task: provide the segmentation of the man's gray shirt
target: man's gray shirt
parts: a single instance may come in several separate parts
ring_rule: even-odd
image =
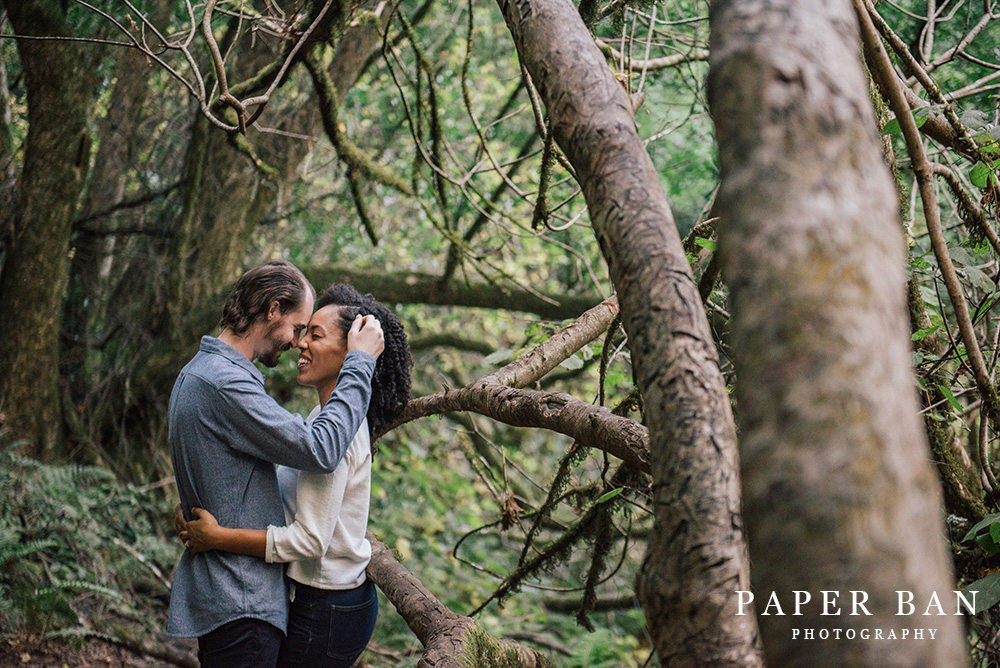
[[[246,356],[217,338],[205,336],[195,357],[183,368],[174,385],[169,404],[169,445],[182,507],[189,520],[192,506],[209,510],[222,526],[255,529],[284,525],[285,520],[275,472],[274,463],[312,472],[332,472],[337,466],[366,415],[371,391],[370,382],[376,361],[367,352],[348,351],[333,395],[310,426],[300,415],[289,413],[265,392],[263,375]],[[285,631],[287,624],[287,604],[283,564],[268,564],[262,559],[219,551],[210,551],[195,555],[186,549],[178,565],[172,587],[167,632],[172,636],[198,637],[240,617],[262,619]]]

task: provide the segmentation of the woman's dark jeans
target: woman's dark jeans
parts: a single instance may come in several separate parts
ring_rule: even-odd
[[[360,586],[349,590],[326,590],[295,583],[295,598],[290,605],[287,636],[282,643],[277,668],[321,667],[330,668],[349,668],[365,649],[373,631],[378,612],[378,599],[374,584],[369,580]]]

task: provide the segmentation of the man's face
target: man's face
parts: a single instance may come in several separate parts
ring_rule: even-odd
[[[268,325],[264,336],[258,348],[255,358],[268,367],[274,368],[278,363],[282,352],[298,346],[300,336],[306,327],[312,314],[314,302],[313,298],[307,294],[298,308],[282,315],[279,308],[273,308],[268,321]]]

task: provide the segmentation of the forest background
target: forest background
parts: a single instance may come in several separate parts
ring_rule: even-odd
[[[0,20],[0,620],[6,652],[23,660],[55,646],[124,647],[162,662],[194,666],[189,649],[162,637],[171,570],[181,552],[168,520],[176,498],[166,444],[166,401],[175,375],[215,323],[227,290],[243,270],[276,256],[300,265],[317,288],[345,280],[398,309],[414,350],[414,399],[401,422],[380,438],[373,483],[372,530],[381,541],[371,574],[383,591],[380,619],[364,665],[760,666],[993,665],[1000,650],[1000,517],[994,492],[1000,401],[997,395],[1000,119],[1000,9],[990,0],[850,2],[628,0],[504,0],[497,5],[450,0],[274,3],[5,0]],[[872,597],[877,620],[838,620],[838,624],[920,625],[891,617],[896,590],[915,591],[919,602],[958,588],[978,590],[976,616],[944,619],[936,642],[794,644],[782,618],[737,614],[736,590],[866,590]],[[311,408],[290,354],[267,377],[269,391],[292,411]]]

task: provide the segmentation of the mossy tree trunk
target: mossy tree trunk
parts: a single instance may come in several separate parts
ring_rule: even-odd
[[[18,174],[10,236],[0,282],[0,410],[4,415],[3,427],[15,438],[27,439],[29,453],[48,460],[59,453],[62,429],[58,367],[61,316],[69,266],[69,250],[72,222],[90,160],[90,136],[87,124],[93,101],[94,70],[88,49],[74,42],[20,39],[17,45],[27,89],[29,128],[22,171]],[[18,35],[68,36],[73,33],[62,4],[55,0],[29,0],[4,3],[11,26]]]

